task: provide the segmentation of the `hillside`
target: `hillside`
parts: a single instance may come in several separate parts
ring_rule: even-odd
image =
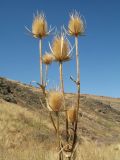
[[[113,98],[100,96],[88,95],[81,95],[81,107],[82,118],[80,115],[79,129],[79,133],[82,137],[86,137],[91,138],[95,140],[97,140],[101,142],[110,142],[108,143],[114,142],[120,140],[120,99],[118,98]],[[44,105],[44,98],[41,90],[32,86],[20,83],[20,82],[13,81],[2,78],[0,78],[0,98],[7,102],[16,104],[22,107],[24,107],[32,111],[32,110],[35,111],[36,110],[40,112],[44,111],[41,105],[40,101],[40,99]],[[76,95],[72,94],[66,94],[67,104],[70,105],[71,101],[75,100]],[[45,112],[42,113],[45,114]],[[17,106],[16,109],[17,111]]]
[[[24,84],[14,81],[3,78],[0,78],[0,156],[1,154],[4,158],[6,150],[16,149],[20,152],[19,148],[23,149],[21,152],[26,148],[30,147],[30,151],[36,148],[36,152],[45,148],[49,150],[51,147],[54,148],[56,143],[55,138],[55,134],[53,128],[49,119],[49,114],[41,105],[40,100],[44,105],[44,98],[41,90],[32,86]],[[88,95],[81,95],[81,106],[79,122],[79,127],[78,131],[81,143],[84,141],[91,141],[101,145],[110,144],[114,145],[115,144],[120,144],[120,98],[113,98],[100,96]],[[75,101],[76,95],[74,94],[66,94],[67,105],[71,105],[71,101]],[[63,116],[61,113],[61,124],[61,128],[63,128]],[[25,152],[24,154],[30,154]]]

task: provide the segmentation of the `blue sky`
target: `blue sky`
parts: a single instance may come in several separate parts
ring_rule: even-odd
[[[87,24],[86,36],[79,38],[80,63],[81,77],[81,92],[86,93],[99,95],[103,95],[115,97],[120,97],[120,29],[120,1],[118,0],[51,0],[12,0],[10,1],[6,0],[0,0],[0,76],[7,77],[7,78],[21,81],[28,84],[32,80],[39,81],[39,59],[38,40],[34,39],[27,35],[24,26],[31,28],[33,17],[33,13],[36,13],[36,11],[44,11],[49,25],[56,26],[60,31],[61,25],[65,24],[67,26],[69,18],[69,13],[75,9],[81,13],[85,17]],[[70,81],[69,76],[71,75],[75,76],[75,61],[74,50],[72,61],[64,64],[64,69],[65,91],[68,92],[75,92],[76,90],[74,84]],[[59,84],[58,64],[55,63],[51,65],[49,72],[49,88],[54,87]],[[49,40],[51,42],[53,35],[43,40],[43,54],[45,51],[49,51],[48,42]],[[71,43],[74,44],[74,39],[70,38]]]

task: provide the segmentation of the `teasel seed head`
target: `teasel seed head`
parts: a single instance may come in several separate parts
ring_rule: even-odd
[[[36,14],[38,15],[34,17],[32,25],[32,32],[34,37],[37,38],[42,38],[46,36],[48,31],[48,28],[46,19],[43,13],[39,14]]]
[[[52,48],[50,45],[51,44],[49,44],[51,51],[52,52],[55,59],[55,61],[62,62],[69,61],[71,57],[71,55],[70,55],[73,49],[73,47],[71,50],[71,47],[69,43],[70,43],[64,34],[63,33],[59,36],[55,36],[52,44]]]
[[[37,38],[41,39],[49,35],[54,29],[55,28],[51,28],[51,25],[49,29],[48,30],[48,26],[45,15],[43,14],[45,13],[40,12],[42,13],[38,13],[37,11],[37,15],[34,15],[32,26],[32,31],[30,30],[25,26],[26,30],[35,38]]]
[[[76,121],[76,108],[75,107],[71,107],[71,108],[67,110],[67,114],[68,122],[73,123]]]
[[[45,53],[45,55],[43,55],[43,63],[47,65],[50,65],[54,59],[53,55],[48,53]]]
[[[81,17],[77,11],[76,11],[70,15],[70,18],[68,26],[68,31],[71,36],[76,36],[83,35],[83,34],[85,30],[85,26],[83,21]]]
[[[48,95],[48,103],[49,107],[53,110],[51,111],[58,112],[59,112],[63,104],[64,99],[63,98],[63,94],[59,91],[50,91]]]

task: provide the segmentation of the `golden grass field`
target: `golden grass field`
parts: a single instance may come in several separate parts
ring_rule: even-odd
[[[51,133],[53,129],[52,126],[49,121],[49,117],[47,117],[47,113],[46,112],[46,117],[44,119],[45,114],[42,114],[43,111],[34,110],[34,111],[28,109],[15,104],[9,103],[2,100],[1,99],[0,106],[0,160],[57,160],[57,151],[55,137],[53,131],[53,136]],[[120,143],[110,144],[112,145],[97,144],[97,142],[88,141],[85,138],[84,142],[77,147],[77,155],[76,160],[120,160]],[[48,136],[51,135],[51,137]]]

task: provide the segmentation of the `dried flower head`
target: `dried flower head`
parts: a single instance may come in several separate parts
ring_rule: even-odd
[[[55,62],[56,61],[62,62],[70,60],[70,54],[71,52],[69,42],[65,36],[63,35],[65,34],[61,34],[61,36],[56,36],[53,41],[52,47],[50,46],[51,51],[53,54],[55,58]]]
[[[72,13],[70,16],[70,20],[68,26],[68,31],[70,35],[75,36],[82,35],[83,34],[85,29],[84,24],[84,23],[78,12],[74,12],[76,13]]]
[[[32,24],[32,33],[35,38],[42,38],[46,36],[48,31],[47,22],[45,18],[44,14],[40,13],[42,14],[37,14],[37,16],[35,16]]]
[[[63,103],[63,96],[61,92],[57,91],[51,91],[48,96],[48,103],[51,109],[56,112],[59,112],[61,107],[62,107]]]
[[[71,107],[71,108],[67,110],[67,114],[68,122],[72,123],[76,121],[76,108],[75,107]]]
[[[43,57],[43,63],[47,65],[50,65],[52,62],[54,58],[52,54],[46,53]]]
[[[38,13],[38,11],[36,17],[34,14],[34,17],[32,25],[32,32],[30,29],[25,26],[26,30],[35,38],[40,38],[41,39],[45,37],[51,33],[54,29],[56,27],[51,28],[51,25],[49,29],[48,28],[47,22],[45,17],[44,13]]]

